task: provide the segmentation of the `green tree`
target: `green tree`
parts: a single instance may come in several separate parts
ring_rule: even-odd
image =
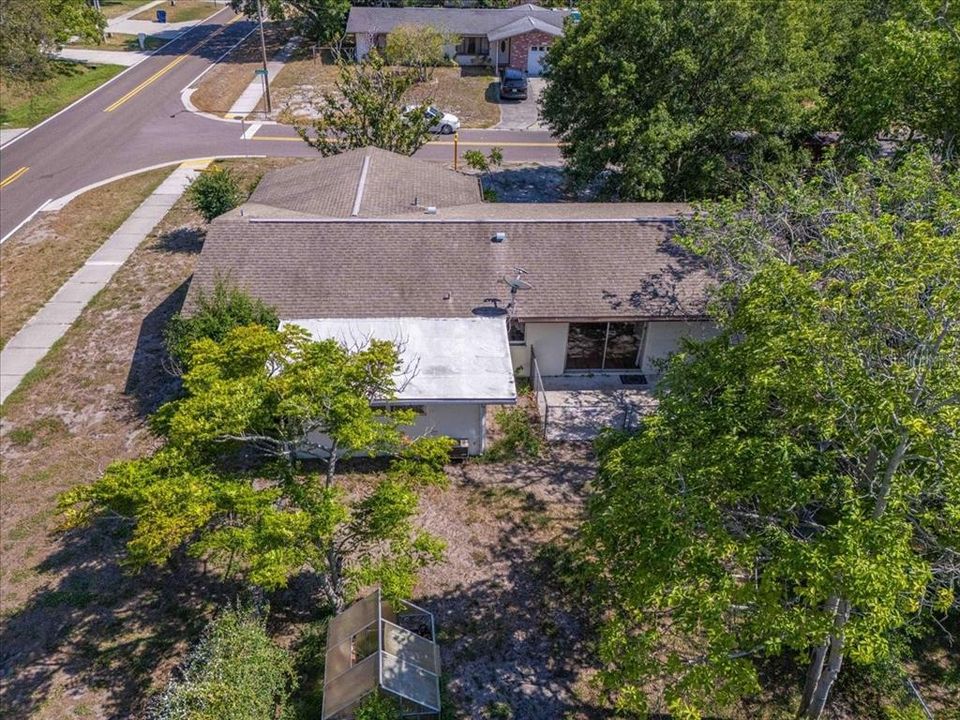
[[[823,103],[819,88],[830,67],[822,62],[820,44],[826,40],[822,22],[811,23],[802,9],[816,3],[740,0],[714,3],[697,0],[596,0],[584,6],[580,22],[568,24],[566,32],[552,44],[548,56],[548,83],[543,96],[543,115],[561,141],[571,180],[578,187],[601,181],[607,194],[629,199],[681,199],[716,195],[737,184],[741,172],[762,172],[768,176],[774,168],[794,169],[804,163],[799,141],[809,135]]]
[[[645,710],[645,682],[657,677],[674,712],[688,714],[719,707],[759,690],[756,663],[765,656],[791,654],[808,662],[799,716],[819,718],[844,661],[869,666],[898,660],[909,638],[929,628],[934,618],[958,607],[955,591],[960,571],[960,351],[960,173],[945,174],[927,155],[916,153],[898,167],[867,162],[850,178],[827,169],[811,181],[753,188],[749,200],[714,204],[687,228],[685,243],[705,257],[722,281],[713,307],[721,334],[705,342],[687,343],[665,368],[659,407],[637,436],[608,436],[599,446],[601,463],[584,539],[594,563],[603,610],[603,679],[624,710]]]
[[[339,75],[335,92],[324,93],[315,105],[317,116],[309,125],[297,125],[296,130],[305,141],[325,156],[334,155],[353,148],[373,146],[410,156],[425,143],[429,134],[426,113],[429,103],[407,110],[403,102],[404,95],[417,81],[417,69],[388,67],[380,55],[374,51],[362,63],[352,64],[343,61],[339,62]]]
[[[787,177],[810,161],[807,149],[829,139],[851,150],[844,155],[855,158],[881,134],[896,137],[908,147],[920,141],[934,144],[940,156],[953,156],[960,116],[960,22],[956,5],[940,0],[730,0],[721,3],[696,0],[596,0],[583,7],[583,17],[550,47],[543,115],[562,141],[572,183],[579,188],[596,182],[605,193],[628,199],[703,199],[736,193],[751,178]]]
[[[206,169],[191,182],[187,191],[187,196],[195,210],[209,223],[219,216],[233,209],[243,202],[245,198],[236,175],[228,168],[214,166]]]
[[[396,27],[389,33],[385,50],[385,59],[392,64],[406,66],[416,69],[419,82],[427,82],[430,69],[448,62],[445,51],[445,47],[456,43],[456,40],[436,27],[425,25],[401,25]]]
[[[836,77],[831,82],[837,127],[843,129],[845,141],[856,149],[874,144],[878,134],[893,135],[908,144],[918,141],[932,143],[941,155],[948,158],[956,154],[957,133],[960,128],[960,10],[957,5],[939,0],[904,0],[887,4],[887,11],[872,18],[850,34],[849,50],[838,64]]]
[[[414,527],[420,492],[427,484],[442,484],[451,442],[445,438],[407,438],[402,429],[414,422],[414,411],[387,406],[396,397],[396,374],[404,372],[394,344],[375,340],[353,350],[333,341],[314,342],[295,326],[276,331],[257,325],[231,330],[221,342],[202,338],[191,348],[189,370],[183,377],[185,396],[162,407],[152,422],[168,443],[152,457],[112,464],[96,483],[66,493],[61,500],[67,526],[83,525],[103,516],[125,519],[133,524],[127,561],[134,569],[163,564],[181,547],[220,566],[228,577],[238,572],[256,586],[275,589],[306,568],[318,573],[326,599],[339,612],[355,588],[378,582],[389,597],[402,597],[411,593],[419,568],[439,560],[444,545],[437,538]],[[368,488],[350,493],[335,481],[339,459],[360,453],[392,454],[392,463]],[[299,461],[306,454],[324,464],[324,473],[303,472]],[[252,454],[267,459],[250,471],[238,471],[239,460]]]
[[[265,15],[276,21],[292,19],[299,34],[315,42],[326,43],[343,34],[346,20],[351,4],[350,0],[261,0],[260,4]],[[232,9],[252,17],[257,17],[258,0],[231,0]]]
[[[78,36],[90,42],[100,42],[106,24],[102,16],[84,0],[33,0],[29,3],[18,0],[0,0],[0,34],[4,40],[0,44],[0,68],[11,77],[28,80],[40,78],[47,74],[50,60],[49,55],[72,36]]]
[[[289,654],[273,642],[266,631],[265,617],[255,610],[237,605],[222,612],[208,626],[201,640],[189,655],[180,679],[175,680],[154,700],[148,713],[149,720],[271,720],[283,712],[296,681],[292,659]]]
[[[247,325],[260,325],[275,331],[280,323],[275,309],[237,287],[222,279],[217,279],[212,293],[198,292],[193,310],[188,316],[178,312],[171,318],[164,331],[164,341],[173,360],[181,367],[188,365],[190,348],[200,339],[206,338],[219,342],[234,328]]]

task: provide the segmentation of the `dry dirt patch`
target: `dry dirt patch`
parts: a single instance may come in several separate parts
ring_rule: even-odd
[[[0,302],[4,311],[0,315],[0,346],[6,343],[42,306],[56,291],[153,191],[174,170],[172,166],[122,179],[80,195],[61,210],[49,213],[42,213],[0,247]]]
[[[553,446],[542,459],[496,464],[472,462],[452,468],[450,488],[431,492],[423,501],[422,525],[448,542],[444,563],[423,571],[414,601],[436,613],[447,692],[459,718],[509,717],[530,719],[606,717],[588,681],[595,670],[584,643],[585,627],[578,610],[566,606],[552,583],[544,552],[564,537],[581,520],[586,494],[585,487],[596,467],[588,446]]]
[[[254,32],[248,37],[203,77],[195,92],[191,96],[191,102],[201,111],[221,115],[226,114],[250,83],[256,79],[255,70],[262,67],[262,54],[258,32]],[[272,58],[283,46],[289,38],[289,27],[282,23],[265,23],[265,36],[268,58]]]
[[[164,682],[214,603],[226,599],[216,584],[195,574],[203,569],[182,561],[170,569],[129,578],[119,564],[124,536],[109,524],[63,537],[54,534],[56,495],[69,488],[94,480],[111,461],[144,455],[158,444],[146,423],[146,416],[176,391],[177,381],[163,369],[162,329],[169,317],[180,307],[203,240],[203,224],[182,198],[26,381],[4,404],[0,432],[3,473],[0,482],[0,617],[0,665],[3,679],[0,704],[11,718],[135,717],[148,696]],[[225,162],[250,180],[265,171],[297,160],[229,160]]]
[[[463,127],[478,128],[491,127],[500,121],[500,110],[496,100],[496,79],[492,72],[480,69],[453,67],[434,68],[429,81],[415,85],[405,97],[412,104],[428,101],[445,111],[451,112],[459,117]],[[320,54],[315,55],[311,47],[303,47],[283,68],[271,84],[271,97],[278,121],[286,123],[309,119],[315,101],[325,92],[334,92],[338,73],[336,65]],[[263,110],[262,101],[257,110]]]

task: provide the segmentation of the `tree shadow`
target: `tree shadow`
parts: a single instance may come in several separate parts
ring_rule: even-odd
[[[89,689],[106,693],[101,705],[105,717],[119,719],[137,715],[156,688],[158,669],[167,670],[182,649],[183,643],[195,641],[215,598],[228,599],[233,588],[205,575],[200,564],[181,556],[166,570],[151,569],[134,576],[124,573],[120,565],[126,533],[99,525],[65,534],[57,549],[37,570],[57,576],[51,584],[35,592],[29,600],[7,618],[0,633],[4,682],[0,696],[7,717],[27,717],[50,702],[53,684],[66,688],[65,695],[73,700]]]
[[[163,333],[171,317],[181,309],[190,283],[189,279],[179,286],[156,307],[146,315],[141,323],[125,386],[123,391],[134,401],[137,414],[145,418],[155,412],[161,405],[177,396],[180,391],[181,378],[173,373],[171,361],[164,342]]]
[[[468,463],[451,472],[461,489],[446,491],[474,497],[477,521],[456,517],[450,522],[464,524],[469,537],[471,522],[497,525],[495,534],[467,543],[477,565],[463,574],[464,579],[440,590],[422,592],[415,601],[435,615],[449,702],[464,717],[485,717],[508,706],[512,717],[534,720],[566,717],[609,718],[609,711],[583,696],[583,669],[593,667],[591,619],[559,590],[548,553],[544,533],[550,534],[551,510],[582,501],[584,483],[592,476],[593,462],[584,448],[564,448],[560,454],[545,461],[514,462],[495,466]]]

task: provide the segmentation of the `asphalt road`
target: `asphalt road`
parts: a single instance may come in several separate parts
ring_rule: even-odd
[[[214,120],[184,110],[179,93],[253,27],[252,23],[226,8],[59,115],[0,149],[0,239],[47,202],[107,178],[158,164],[191,158],[234,155],[315,156],[315,151],[300,140],[290,127],[264,124],[249,140],[243,139],[239,123]],[[460,155],[467,149],[502,146],[506,162],[556,162],[560,155],[549,134],[518,131],[466,130],[459,134]],[[425,159],[452,162],[454,140],[448,135],[426,145],[417,155]]]

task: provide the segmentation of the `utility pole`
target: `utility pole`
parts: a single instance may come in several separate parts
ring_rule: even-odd
[[[269,79],[267,65],[267,57],[265,43],[265,38],[263,20],[263,13],[261,4],[261,0],[257,0],[257,7],[262,54],[263,74],[265,96],[266,112],[268,113],[272,112],[272,106],[269,88]]]

